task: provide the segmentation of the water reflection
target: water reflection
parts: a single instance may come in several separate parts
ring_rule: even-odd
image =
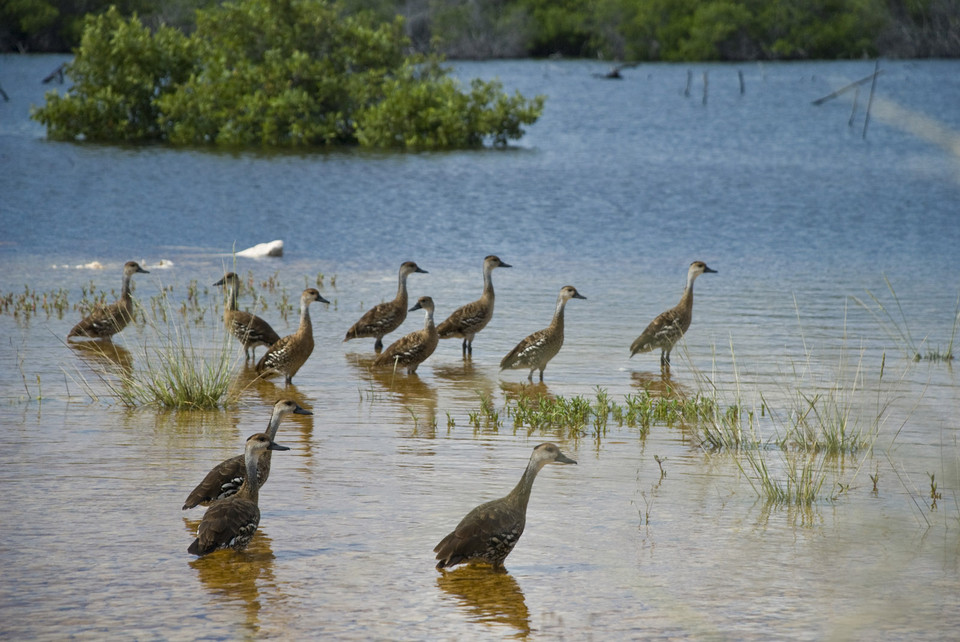
[[[464,609],[472,622],[503,624],[512,627],[515,631],[514,637],[520,638],[527,637],[531,631],[528,610],[522,590],[516,580],[507,572],[491,572],[490,567],[467,565],[448,571],[443,571],[437,579],[437,586],[454,599],[458,606]]]
[[[125,347],[114,344],[110,339],[100,339],[87,341],[72,341],[67,344],[82,360],[86,362],[96,371],[113,370],[122,375],[130,375],[133,370],[133,358],[130,352]]]
[[[433,374],[442,384],[445,390],[455,391],[460,398],[471,401],[475,401],[481,396],[488,399],[492,397],[497,387],[497,380],[489,376],[486,370],[474,366],[472,358],[468,357],[461,363],[440,365],[433,367]]]
[[[434,436],[437,420],[438,393],[435,387],[427,383],[416,374],[408,374],[388,368],[375,368],[372,364],[376,358],[352,354],[347,356],[347,363],[352,366],[359,378],[376,391],[388,391],[392,399],[408,410],[412,417],[419,436],[424,436],[419,429],[426,428],[431,431],[430,437]]]
[[[272,550],[272,540],[260,529],[255,535],[249,546],[241,553],[230,549],[219,551],[190,561],[189,565],[195,570],[203,587],[208,590],[217,605],[223,607],[236,605],[243,609],[245,629],[254,633],[260,631],[260,613],[262,604],[261,587],[275,585],[274,563],[275,556]],[[184,522],[193,538],[200,521],[184,518]]]
[[[550,399],[554,397],[549,391],[547,385],[542,382],[512,382],[501,380],[500,387],[506,399],[512,401],[525,396],[535,399],[541,397]]]
[[[656,373],[641,371],[631,371],[631,386],[647,391],[651,396],[669,399],[675,398],[682,400],[694,396],[692,391],[686,386],[675,381],[671,377],[669,369]]]

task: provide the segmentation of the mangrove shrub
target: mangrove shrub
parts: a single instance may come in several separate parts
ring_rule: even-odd
[[[402,20],[378,22],[365,13],[345,15],[338,5],[319,0],[240,0],[197,12],[197,28],[190,36],[165,26],[150,32],[136,17],[124,18],[115,10],[87,20],[82,42],[66,72],[75,83],[66,94],[48,93],[46,105],[34,111],[33,117],[46,125],[49,137],[62,140],[161,141],[177,144],[308,146],[357,144],[378,147],[446,148],[476,146],[487,140],[499,145],[523,135],[523,126],[534,123],[542,111],[543,97],[506,96],[499,83],[476,80],[466,91],[436,59],[408,55]]]

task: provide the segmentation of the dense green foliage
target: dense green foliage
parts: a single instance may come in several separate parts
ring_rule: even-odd
[[[343,0],[346,14],[373,13],[383,22],[392,22],[397,14],[405,17],[405,32],[417,52],[435,51],[456,58],[518,57],[556,55],[646,60],[723,60],[837,58],[876,55],[891,57],[960,57],[960,0],[482,0]],[[25,50],[64,51],[78,43],[84,13],[102,14],[113,3],[124,17],[137,12],[146,26],[173,25],[190,32],[194,24],[194,10],[215,6],[218,0],[37,0],[5,0],[0,3],[0,50]]]
[[[46,125],[49,137],[62,140],[133,141],[165,141],[177,144],[304,146],[355,144],[380,147],[449,148],[481,145],[486,139],[500,145],[523,134],[522,126],[535,122],[542,110],[543,98],[507,97],[498,83],[475,81],[468,92],[435,60],[407,56],[402,19],[380,24],[365,13],[344,15],[338,6],[318,0],[243,0],[198,12],[196,30],[188,36],[167,26],[150,32],[136,17],[125,19],[115,9],[89,19],[76,58],[65,70],[75,83],[66,95],[48,92],[46,105],[34,111],[34,117]]]

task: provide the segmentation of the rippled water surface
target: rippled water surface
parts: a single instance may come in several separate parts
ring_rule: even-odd
[[[508,90],[548,96],[543,118],[511,149],[419,154],[344,152],[276,154],[49,143],[27,112],[42,100],[43,79],[63,58],[2,56],[0,82],[11,100],[0,104],[0,295],[67,290],[68,310],[26,316],[12,304],[0,317],[0,420],[7,431],[0,466],[6,508],[0,522],[0,636],[8,638],[316,637],[410,639],[675,637],[701,639],[944,638],[960,627],[959,381],[951,363],[912,360],[905,335],[923,352],[946,350],[956,325],[960,236],[960,62],[884,62],[864,139],[867,87],[815,108],[811,101],[874,71],[867,62],[696,66],[689,96],[683,96],[688,66],[651,64],[628,70],[621,82],[601,80],[602,63],[537,61],[461,64],[458,75],[501,79]],[[222,336],[216,280],[235,265],[230,252],[277,238],[286,244],[282,259],[236,260],[236,270],[257,283],[258,310],[282,335],[295,331],[296,313],[280,314],[304,287],[319,285],[332,304],[312,306],[316,350],[291,385],[257,380],[238,355],[236,404],[217,412],[167,412],[118,404],[99,374],[140,367],[157,334],[142,323],[119,334],[107,355],[64,343],[86,288],[119,291],[121,263],[140,259],[151,274],[137,275],[135,296],[148,312],[163,290],[196,342],[212,353]],[[464,362],[458,340],[444,341],[414,377],[370,370],[373,339],[342,343],[343,334],[367,307],[394,296],[398,264],[412,259],[429,272],[409,277],[411,296],[432,295],[439,319],[480,294],[482,257],[493,252],[514,267],[495,271],[496,314]],[[729,407],[739,398],[752,413],[763,446],[746,451],[707,448],[694,423],[655,422],[648,431],[615,422],[573,430],[518,428],[504,409],[522,392],[595,401],[599,389],[619,404],[645,389],[674,399],[706,393]],[[214,463],[240,452],[244,438],[265,428],[273,401],[289,396],[315,413],[284,420],[269,482],[261,491],[262,524],[248,550],[194,559],[185,552],[203,510],[180,511],[185,496]],[[535,444],[553,440],[579,465],[545,467],[534,486],[525,533],[499,575],[473,566],[437,573],[431,549],[472,506],[510,491]],[[748,456],[761,456],[775,479],[787,480],[790,458],[772,444],[804,397],[817,409],[837,409],[872,445],[840,457],[813,456],[824,483],[810,506],[766,502]],[[665,375],[654,353],[628,358],[630,343],[656,314],[678,302],[688,264],[698,258],[719,271],[699,278],[693,325]],[[566,342],[540,384],[524,390],[525,372],[498,372],[499,361],[523,336],[548,324],[559,288],[568,283],[587,297],[566,306]],[[500,425],[479,416],[483,399],[500,412]],[[387,342],[423,325],[418,311]],[[194,279],[198,303],[187,303]],[[710,74],[704,105],[702,73]]]

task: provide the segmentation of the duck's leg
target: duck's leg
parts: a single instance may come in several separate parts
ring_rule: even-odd
[[[532,377],[533,373],[536,369],[536,367],[533,367],[530,371],[528,375],[528,382],[529,380],[532,384]]]
[[[466,358],[468,351],[468,342],[466,338],[464,338],[462,344],[462,356]]]
[[[546,368],[540,368],[539,377],[540,382],[543,382],[543,377],[544,369]]]
[[[382,339],[381,337],[377,337],[374,348],[376,353],[380,354],[383,348],[383,344]]]

